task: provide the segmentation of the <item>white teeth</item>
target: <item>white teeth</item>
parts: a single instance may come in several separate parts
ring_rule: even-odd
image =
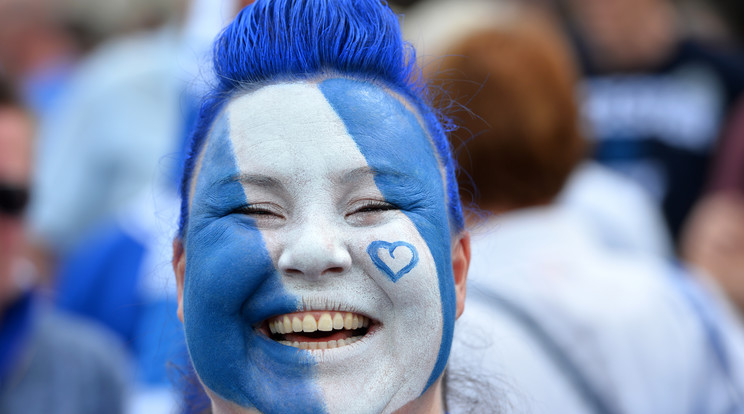
[[[353,317],[354,316],[350,313],[348,313],[345,315],[344,322],[344,328],[348,330],[352,329]]]
[[[321,316],[318,320],[317,324],[317,328],[319,331],[323,331],[328,332],[333,330],[333,322],[331,317],[329,313],[325,313],[321,315]]]
[[[333,330],[365,328],[369,326],[369,318],[348,312],[346,313],[337,312],[332,315],[327,312],[322,314],[317,320],[311,315],[306,315],[301,319],[296,316],[291,317],[287,316],[279,317],[268,325],[272,334],[286,334],[294,332],[313,332],[318,331],[329,332]]]
[[[307,333],[309,333],[317,331],[317,323],[314,317],[310,315],[306,315],[303,320],[303,331]]]
[[[305,314],[302,319],[298,316],[292,316],[286,315],[278,317],[274,320],[267,323],[269,329],[272,334],[280,334],[278,335],[290,334],[294,332],[303,332],[310,333],[318,331],[326,332],[330,332],[334,330],[356,330],[370,325],[370,320],[366,317],[348,312],[326,312],[321,314],[317,321],[313,314]],[[333,349],[352,344],[360,340],[364,336],[355,336],[350,338],[326,341],[303,342],[282,340],[278,342],[284,345],[307,350],[318,350]]]
[[[332,315],[329,313],[324,313],[316,320],[313,315],[307,314],[301,319],[297,316],[290,317],[288,316],[279,317],[275,320],[267,324],[271,334],[286,334],[294,332],[313,332],[318,331],[329,332],[333,330],[343,330],[341,329],[353,330],[369,326],[369,319],[363,316],[350,313],[343,313],[337,312]]]
[[[333,318],[333,329],[338,330],[340,330],[344,328],[344,319],[341,313],[336,313]]]
[[[298,318],[300,317],[295,316],[292,320],[292,331],[295,332],[301,332],[302,330],[302,321]]]

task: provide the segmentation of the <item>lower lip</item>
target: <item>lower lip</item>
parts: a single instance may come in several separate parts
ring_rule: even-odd
[[[281,345],[289,346],[300,349],[312,351],[317,350],[330,350],[351,345],[357,342],[363,338],[362,336],[357,336],[346,339],[323,341],[306,342],[290,341],[278,341]]]

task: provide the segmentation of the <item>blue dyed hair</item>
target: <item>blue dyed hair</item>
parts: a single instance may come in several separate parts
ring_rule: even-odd
[[[465,228],[455,175],[455,166],[443,122],[438,119],[437,112],[429,104],[420,68],[416,64],[415,51],[402,37],[397,17],[382,0],[258,0],[241,11],[236,18],[218,37],[215,42],[213,62],[217,83],[203,101],[197,121],[191,135],[181,183],[182,202],[179,235],[184,238],[188,217],[190,182],[201,150],[217,115],[232,97],[271,83],[298,81],[326,76],[340,76],[364,80],[389,87],[404,96],[418,109],[437,151],[446,175],[449,214],[452,231],[458,232]]]

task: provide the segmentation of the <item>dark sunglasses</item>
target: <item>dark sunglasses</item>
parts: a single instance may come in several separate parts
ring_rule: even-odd
[[[29,192],[28,188],[21,185],[15,184],[0,183],[0,214],[8,216],[19,216],[23,214],[28,203],[29,199]]]

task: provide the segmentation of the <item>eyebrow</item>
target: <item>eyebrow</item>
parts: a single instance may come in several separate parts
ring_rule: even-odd
[[[401,178],[410,178],[410,175],[404,173],[398,170],[390,168],[372,168],[368,166],[364,166],[346,171],[340,173],[332,180],[338,184],[352,184],[360,181],[367,177],[372,176],[372,177],[385,176]],[[218,185],[227,184],[233,182],[238,182],[245,184],[267,189],[273,189],[285,192],[287,191],[281,180],[271,176],[260,174],[250,174],[244,173],[229,176],[219,180]]]
[[[371,175],[372,177],[383,176],[392,176],[402,178],[408,177],[408,175],[394,169],[389,168],[377,169],[366,166],[357,168],[341,173],[338,182],[342,184],[353,183],[361,180]]]
[[[220,180],[219,184],[225,184],[233,182],[238,182],[263,188],[273,188],[284,189],[284,186],[280,180],[270,176],[259,174],[235,174]]]

